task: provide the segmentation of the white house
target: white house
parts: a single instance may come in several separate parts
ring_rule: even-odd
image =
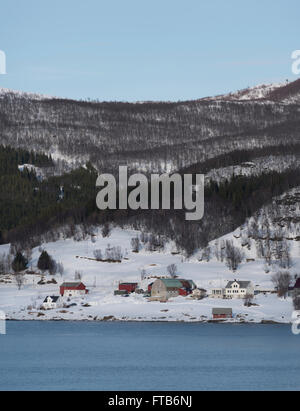
[[[225,290],[222,288],[215,288],[211,290],[210,297],[215,298],[222,298],[223,300],[224,296]]]
[[[42,304],[42,307],[45,309],[49,309],[60,308],[62,305],[62,300],[60,296],[47,296]]]
[[[229,281],[226,286],[224,292],[224,298],[230,299],[235,298],[243,298],[247,295],[254,295],[254,287],[251,281],[244,281],[232,280],[234,281]]]

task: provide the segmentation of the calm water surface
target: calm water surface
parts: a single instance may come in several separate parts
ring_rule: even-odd
[[[235,325],[213,324],[161,323],[95,323],[73,322],[7,322],[7,335],[0,335],[0,390],[79,390],[216,390],[300,390],[300,336],[294,336],[288,325]]]

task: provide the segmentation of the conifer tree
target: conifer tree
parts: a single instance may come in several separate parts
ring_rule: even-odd
[[[24,270],[27,268],[28,262],[26,258],[25,258],[21,252],[17,252],[17,253],[12,263],[12,267],[15,272],[19,272]]]

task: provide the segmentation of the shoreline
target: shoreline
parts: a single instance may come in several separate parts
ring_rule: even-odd
[[[114,318],[104,319],[64,319],[66,318],[54,319],[29,318],[27,319],[7,318],[6,321],[9,322],[58,322],[99,323],[103,322],[108,323],[165,323],[174,323],[178,324],[182,323],[193,324],[217,324],[240,325],[292,325],[292,321],[290,322],[280,322],[272,320],[262,320],[258,322],[254,321],[239,321],[217,320],[199,320],[195,321],[173,320],[143,320],[126,320]]]

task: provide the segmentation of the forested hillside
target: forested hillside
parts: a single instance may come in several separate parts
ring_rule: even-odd
[[[11,92],[0,93],[0,143],[7,145],[32,149],[63,158],[71,159],[81,164],[89,160],[100,170],[112,171],[121,163],[136,168],[151,170],[175,170],[237,150],[249,150],[289,143],[299,142],[300,132],[299,105],[295,103],[300,92],[300,85],[297,81],[287,86],[276,88],[273,100],[267,96],[260,99],[242,99],[225,96],[216,98],[182,102],[156,102],[134,103],[108,102],[89,102],[46,98],[32,98],[26,94],[18,94]]]
[[[234,230],[265,205],[271,204],[274,198],[300,185],[300,106],[297,99],[300,92],[299,80],[289,85],[251,89],[226,96],[185,102],[108,103],[77,101],[40,97],[6,91],[0,94],[0,208],[0,242],[27,243],[33,246],[44,240],[56,238],[63,229],[65,237],[74,235],[75,225],[81,224],[83,235],[89,235],[93,226],[107,221],[122,226],[129,225],[175,241],[178,247],[190,256],[198,247],[203,248],[212,240]],[[183,211],[152,210],[135,212],[128,210],[99,212],[95,205],[96,191],[95,182],[99,172],[111,172],[117,174],[118,166],[128,164],[131,170],[141,169],[146,172],[169,171],[184,173],[204,173],[206,177],[205,200],[205,217],[199,222],[186,222]]]

